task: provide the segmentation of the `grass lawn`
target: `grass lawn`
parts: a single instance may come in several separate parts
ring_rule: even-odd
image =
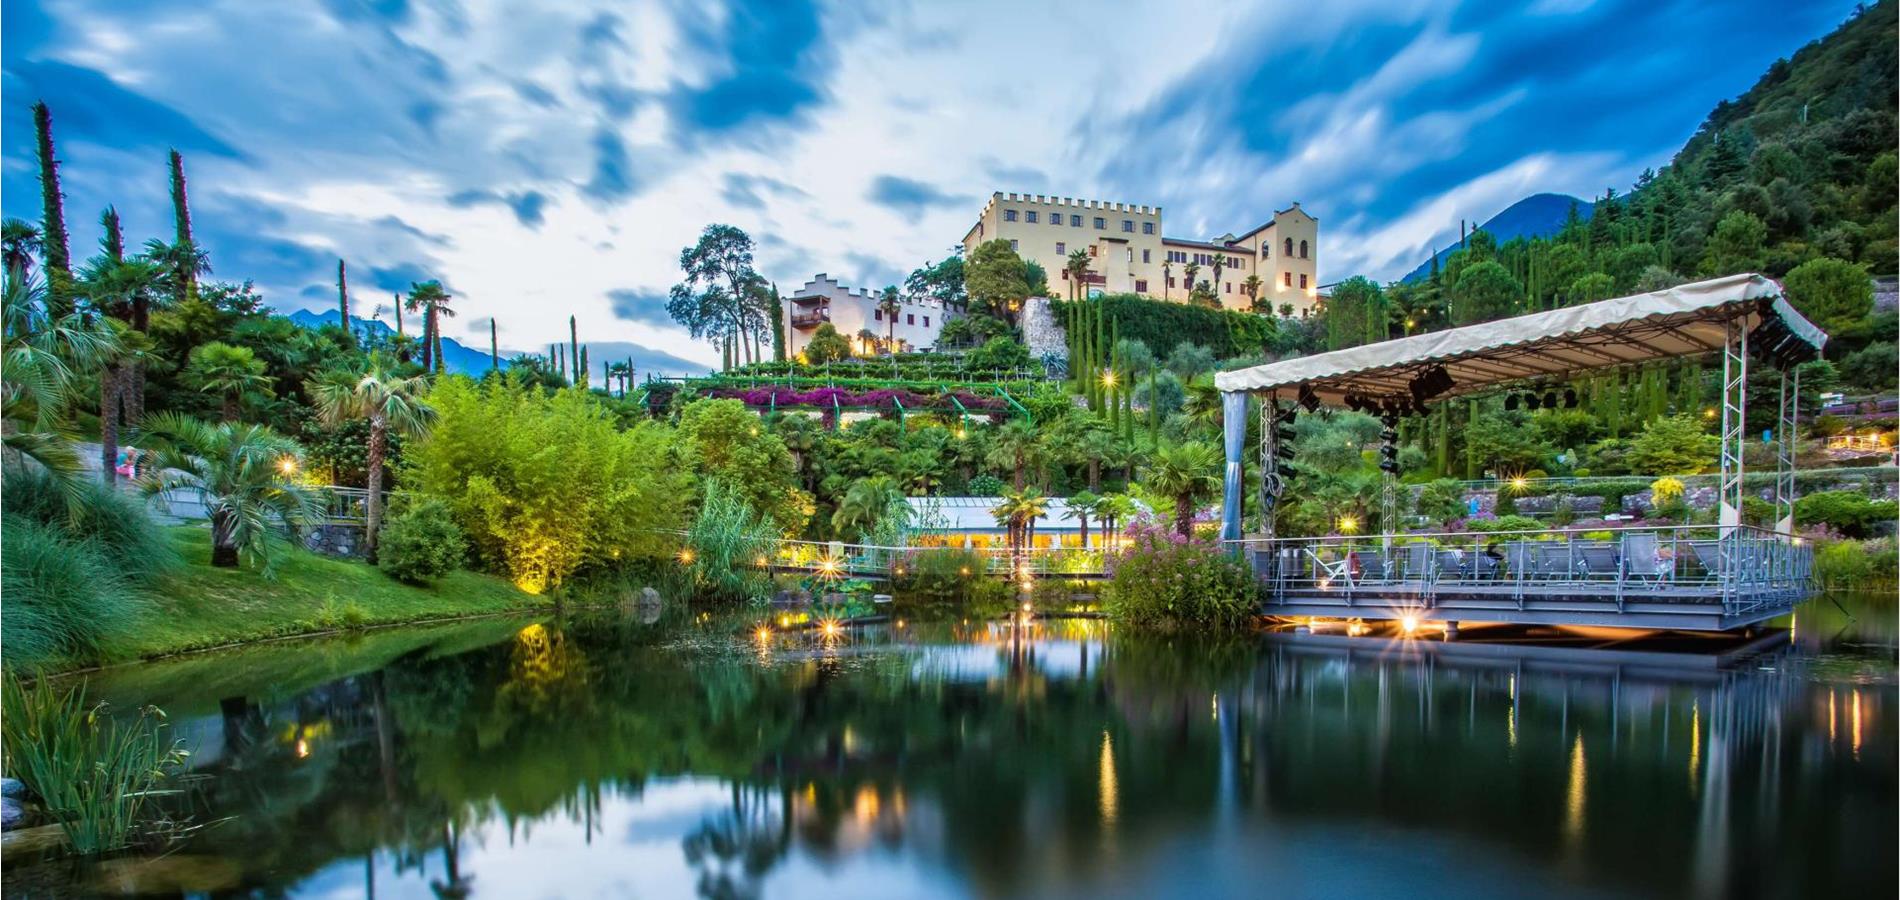
[[[548,608],[550,600],[522,592],[503,579],[461,570],[428,587],[406,586],[363,562],[334,559],[282,544],[275,551],[275,578],[269,579],[251,568],[221,569],[210,566],[209,530],[199,526],[173,526],[166,529],[184,562],[176,572],[162,578],[154,593],[153,607],[129,633],[103,648],[103,661],[118,662],[250,640],[370,625]]]

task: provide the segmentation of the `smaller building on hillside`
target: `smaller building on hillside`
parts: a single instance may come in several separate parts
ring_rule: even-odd
[[[953,314],[936,301],[900,297],[896,310],[888,314],[882,306],[879,292],[862,288],[855,291],[824,273],[820,273],[783,300],[788,353],[795,355],[802,352],[821,325],[828,323],[850,343],[854,353],[867,356],[880,352],[894,341],[897,350],[917,350],[934,348],[947,315]]]
[[[992,511],[1005,501],[1002,497],[967,497],[906,497],[912,513],[912,543],[919,546],[979,549],[1007,548],[1007,528],[997,522]],[[1038,548],[1083,548],[1080,519],[1073,518],[1066,499],[1049,498],[1043,515],[1035,520],[1033,544]],[[1087,548],[1103,548],[1104,541],[1099,522],[1090,517]]]

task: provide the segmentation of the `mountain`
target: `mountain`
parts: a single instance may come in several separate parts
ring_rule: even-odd
[[[643,345],[621,341],[593,341],[586,344],[596,386],[603,383],[602,372],[607,361],[632,361],[638,374],[673,375],[705,374],[708,367]],[[448,369],[461,374],[478,375],[489,370],[491,360],[487,348],[469,348],[450,336],[443,338],[443,353]],[[299,309],[288,314],[287,319],[300,326],[313,329],[337,324],[336,312]],[[389,335],[394,333],[393,327],[377,318],[367,320],[351,316],[351,330],[358,335]],[[502,348],[500,353],[504,368],[509,358],[525,351]],[[545,353],[545,348],[538,348],[535,353]]]
[[[1571,205],[1576,205],[1580,219],[1587,222],[1593,211],[1593,203],[1572,196],[1552,193],[1541,193],[1522,198],[1477,227],[1495,236],[1500,244],[1516,238],[1548,237],[1559,232],[1567,219]],[[1402,281],[1411,282],[1428,276],[1433,260],[1428,259],[1404,277]],[[1439,249],[1436,256],[1441,266],[1446,256],[1462,247],[1462,242],[1455,242],[1450,246]]]

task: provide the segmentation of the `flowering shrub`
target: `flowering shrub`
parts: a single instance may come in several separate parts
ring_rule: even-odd
[[[1104,591],[1104,608],[1115,619],[1137,625],[1168,628],[1184,626],[1235,626],[1245,621],[1254,611],[1257,588],[1251,573],[1239,558],[1224,552],[1215,543],[1191,539],[1150,525],[1136,526],[1124,551],[1107,559],[1109,580]]]

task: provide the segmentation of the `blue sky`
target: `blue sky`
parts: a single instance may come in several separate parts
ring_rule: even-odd
[[[484,340],[491,314],[507,347],[536,348],[564,336],[572,313],[592,340],[622,342],[704,364],[718,355],[671,326],[660,307],[683,248],[707,222],[735,223],[756,237],[760,270],[789,290],[819,271],[875,287],[951,250],[993,189],[1162,204],[1169,234],[1197,238],[1245,230],[1296,199],[1322,220],[1322,281],[1358,274],[1394,279],[1456,234],[1460,217],[1480,220],[1538,190],[1593,195],[1666,161],[1718,100],[1743,92],[1771,62],[1832,29],[1853,4],[1544,0],[1525,3],[1271,2],[1261,4],[784,2],[533,3],[403,0],[260,3],[252,1],[6,0],[0,201],[7,215],[39,219],[28,104],[43,97],[53,110],[76,255],[92,252],[100,208],[116,203],[133,241],[170,234],[164,151],[186,154],[197,231],[221,279],[253,279],[279,309],[330,305],[337,257],[349,260],[359,310],[426,276],[442,279],[464,311],[452,325]]]

